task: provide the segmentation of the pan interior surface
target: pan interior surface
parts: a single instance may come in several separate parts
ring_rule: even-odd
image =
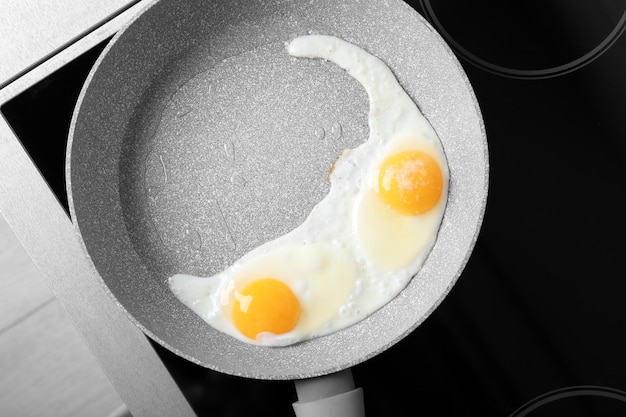
[[[88,254],[107,289],[145,333],[174,352],[198,364],[230,374],[267,379],[306,378],[344,369],[368,358],[394,344],[421,323],[448,292],[468,259],[482,221],[487,185],[487,151],[481,116],[474,95],[460,66],[442,40],[418,14],[402,1],[373,2],[196,1],[178,2],[163,0],[154,3],[112,41],[88,78],[73,119],[68,150],[68,192],[72,217]],[[242,343],[211,328],[170,293],[166,279],[175,272],[206,276],[219,272],[254,247],[292,230],[305,220],[312,207],[328,193],[327,173],[343,149],[356,147],[368,137],[368,97],[358,82],[332,63],[292,58],[285,52],[285,42],[308,33],[331,34],[360,46],[384,61],[436,130],[444,145],[451,176],[448,203],[438,240],[423,269],[397,298],[367,319],[342,331],[285,348],[265,348]]]
[[[310,211],[329,191],[328,174],[331,166],[343,149],[358,146],[367,136],[367,97],[365,91],[341,69],[319,62],[296,61],[287,56],[283,42],[275,42],[217,62],[211,68],[196,75],[179,88],[172,88],[166,79],[160,86],[165,91],[147,97],[133,117],[123,145],[120,163],[120,193],[127,226],[140,257],[156,270],[207,276],[215,274],[258,245],[288,232],[304,221]]]

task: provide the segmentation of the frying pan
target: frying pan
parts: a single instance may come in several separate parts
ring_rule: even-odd
[[[72,219],[86,252],[108,292],[149,337],[189,361],[223,373],[258,379],[302,379],[325,375],[347,369],[387,349],[415,329],[435,309],[459,277],[477,238],[485,206],[488,182],[488,160],[486,139],[480,111],[471,87],[459,63],[437,33],[408,5],[398,0],[349,1],[207,0],[170,1],[155,1],[114,37],[89,74],[73,115],[67,153],[67,188]],[[368,137],[368,99],[362,87],[339,67],[321,60],[296,59],[286,54],[284,43],[297,36],[312,33],[334,35],[360,46],[384,60],[439,134],[449,162],[450,180],[448,203],[437,241],[423,268],[394,300],[361,322],[339,332],[284,348],[266,348],[243,343],[212,329],[171,294],[165,280],[176,272],[204,276],[213,275],[253,248],[298,226],[328,191],[327,172],[343,148],[355,147]]]

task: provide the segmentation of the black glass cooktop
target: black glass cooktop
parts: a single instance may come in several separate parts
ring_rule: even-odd
[[[446,416],[626,416],[626,306],[626,277],[623,259],[626,252],[626,204],[622,195],[626,182],[626,34],[626,0],[579,2],[551,0],[522,2],[419,0],[412,4],[439,31],[458,56],[475,91],[484,118],[490,154],[490,189],[483,227],[472,256],[461,278],[437,310],[413,333],[393,347],[353,369],[356,384],[364,388],[367,416],[436,414]],[[64,67],[2,107],[2,112],[61,202],[67,207],[63,175],[65,146],[70,119],[82,83],[103,44]],[[292,416],[291,403],[297,398],[291,381],[256,381],[227,376],[198,367],[154,345],[198,414],[214,416]]]

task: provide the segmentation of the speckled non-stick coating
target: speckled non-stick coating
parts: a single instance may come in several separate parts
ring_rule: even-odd
[[[193,362],[225,373],[263,379],[296,379],[321,375],[350,367],[390,347],[418,326],[442,300],[461,273],[478,234],[486,200],[488,173],[486,138],[478,105],[462,69],[443,41],[415,11],[402,1],[301,1],[157,1],[114,38],[93,69],[80,96],[70,132],[67,177],[71,214],[86,251],[106,288],[140,328],[153,339]],[[451,173],[449,201],[436,245],[422,270],[398,297],[367,319],[343,331],[286,348],[265,348],[242,343],[211,328],[171,295],[165,280],[175,272],[212,275],[257,245],[297,227],[329,189],[326,174],[342,149],[356,146],[368,137],[368,98],[362,87],[335,64],[318,60],[297,59],[287,55],[283,44],[296,36],[312,33],[335,35],[360,46],[385,61],[431,123],[443,142]]]

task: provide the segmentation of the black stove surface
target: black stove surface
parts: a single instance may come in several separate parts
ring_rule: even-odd
[[[484,118],[490,154],[490,188],[484,223],[474,251],[459,281],[434,313],[408,337],[379,355],[353,368],[356,384],[364,388],[368,417],[413,414],[504,416],[609,416],[626,415],[626,306],[626,279],[622,261],[626,252],[626,204],[621,195],[626,183],[626,37],[623,33],[626,17],[626,0],[585,2],[547,1],[520,2],[419,0],[412,5],[431,22],[457,53],[476,94]],[[103,45],[79,58],[3,106],[1,110],[63,205],[67,206],[63,176],[65,145],[72,111],[82,83]],[[234,416],[253,414],[260,416],[292,416],[291,402],[297,399],[290,381],[256,381],[223,375],[192,364],[154,345],[199,416]]]

